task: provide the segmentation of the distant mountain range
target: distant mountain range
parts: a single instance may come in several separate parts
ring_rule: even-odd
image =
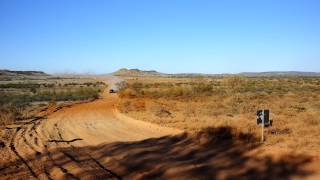
[[[187,73],[171,74],[161,73],[154,70],[150,70],[146,71],[137,69],[129,69],[123,68],[113,73],[112,74],[112,75],[126,77],[141,77],[152,76],[173,77],[185,77],[206,76],[213,76],[213,77],[217,76],[238,75],[250,77],[262,77],[283,76],[301,76],[316,77],[320,77],[320,73],[316,72],[312,72],[292,71],[278,71],[258,72],[246,72],[234,74],[211,74],[191,73]]]
[[[19,75],[37,76],[46,76],[49,75],[41,71],[18,71],[4,70],[0,70],[0,75],[14,76]]]
[[[110,74],[112,75],[122,77],[195,77],[199,76],[212,77],[221,77],[231,75],[237,75],[251,77],[270,77],[274,76],[279,77],[283,76],[284,77],[296,76],[305,77],[320,77],[320,72],[313,72],[291,71],[279,71],[257,72],[246,72],[235,74],[210,74],[192,73],[188,73],[170,74],[158,72],[154,70],[146,70],[148,71],[137,69],[130,69],[122,68],[115,72]],[[4,70],[0,70],[0,80],[7,80],[30,79],[44,79],[52,76],[41,71],[20,71]],[[76,75],[76,74],[71,76],[78,77],[82,76],[87,77],[92,77],[89,75],[86,76],[82,75]],[[63,77],[68,76],[72,75],[58,75]]]
[[[46,77],[47,77],[51,76],[41,71],[18,71],[4,70],[0,70],[0,80],[5,80],[3,81],[12,80],[30,79],[40,79]]]
[[[310,72],[294,71],[271,71],[267,72],[247,72],[239,73],[239,75],[248,76],[320,76],[320,73],[314,72]]]

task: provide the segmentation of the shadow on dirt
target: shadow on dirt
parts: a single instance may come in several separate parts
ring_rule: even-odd
[[[136,179],[243,179],[280,179],[285,180],[295,177],[302,178],[311,175],[313,172],[305,170],[305,165],[311,162],[312,158],[305,155],[300,155],[288,154],[276,159],[266,156],[258,156],[249,152],[259,147],[257,140],[253,135],[240,133],[229,127],[224,127],[220,128],[209,128],[197,134],[182,134],[174,136],[168,136],[133,142],[123,142],[97,146],[93,147],[85,147],[77,148],[73,147],[56,149],[49,152],[50,158],[47,158],[48,154],[44,153],[40,159],[44,159],[43,164],[44,169],[34,169],[37,174],[45,173],[48,177],[52,178],[50,171],[53,167],[60,168],[64,173],[66,177],[80,178],[87,177],[95,178]],[[17,173],[13,169],[7,168],[0,172],[0,178],[5,173]],[[30,158],[30,163],[38,163],[36,159]],[[6,165],[8,168],[17,162]],[[77,171],[69,167],[77,167]]]

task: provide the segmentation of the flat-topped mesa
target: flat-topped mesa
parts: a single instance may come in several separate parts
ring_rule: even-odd
[[[158,76],[165,75],[154,70],[150,70],[146,71],[137,69],[129,69],[123,68],[113,73],[112,74],[116,76]]]
[[[25,71],[7,70],[1,70],[0,68],[0,81],[6,81],[21,80],[25,80],[44,79],[49,78],[52,76],[41,71]]]
[[[35,76],[47,76],[49,75],[41,71],[20,71],[4,70],[0,70],[0,75],[4,75],[11,76],[20,75]]]

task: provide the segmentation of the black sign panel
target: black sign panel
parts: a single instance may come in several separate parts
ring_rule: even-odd
[[[270,125],[269,112],[271,111],[267,110],[258,110],[257,113],[257,123],[258,125],[262,124],[263,120],[264,121],[264,125]]]

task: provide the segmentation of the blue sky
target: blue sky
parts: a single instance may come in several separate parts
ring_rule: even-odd
[[[229,0],[223,1],[203,0],[68,0],[0,0],[0,69],[35,70],[41,70],[51,73],[63,72],[100,73],[111,72],[121,67],[147,69],[153,69],[168,73],[191,72],[214,73],[234,73],[248,71],[272,71],[281,70],[320,71],[320,1],[314,0]]]

